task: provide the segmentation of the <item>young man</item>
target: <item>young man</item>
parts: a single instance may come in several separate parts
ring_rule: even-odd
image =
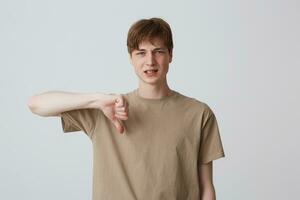
[[[169,24],[160,18],[141,19],[133,24],[128,32],[127,45],[130,59],[139,80],[138,88],[128,93],[120,95],[97,93],[74,93],[54,91],[44,93],[33,96],[28,103],[32,112],[41,116],[60,116],[64,132],[84,131],[91,140],[94,152],[93,173],[93,200],[175,200],[212,200],[216,199],[212,176],[213,160],[224,157],[224,153],[216,119],[214,114],[207,104],[192,98],[183,95],[169,88],[167,81],[168,67],[172,60],[173,43],[171,30]]]

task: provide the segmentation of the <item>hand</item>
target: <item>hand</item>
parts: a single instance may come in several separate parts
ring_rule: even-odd
[[[107,99],[103,102],[102,109],[102,110],[104,114],[113,124],[116,128],[119,133],[123,133],[125,131],[125,127],[122,121],[123,120],[127,120],[128,118],[128,103],[122,95],[108,94],[110,95],[107,95],[105,99]]]

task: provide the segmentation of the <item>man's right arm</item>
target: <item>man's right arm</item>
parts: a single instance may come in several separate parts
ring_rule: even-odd
[[[122,95],[111,94],[95,93],[77,93],[58,91],[49,91],[43,93],[32,96],[29,100],[27,104],[30,109],[32,113],[45,117],[52,116],[61,116],[61,113],[72,110],[93,108],[96,109],[101,109],[106,117],[109,118],[119,132],[123,133],[125,129],[122,120],[128,120],[128,104]]]
[[[46,92],[32,96],[27,103],[32,113],[45,117],[52,116],[60,116],[61,113],[66,111],[78,109],[93,108],[103,109],[104,104],[112,98],[108,95],[100,93],[77,93],[58,91],[50,91]]]

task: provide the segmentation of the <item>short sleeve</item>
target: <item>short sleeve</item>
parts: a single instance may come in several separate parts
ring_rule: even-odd
[[[213,112],[209,109],[208,113],[205,118],[201,130],[200,144],[199,155],[199,163],[204,164],[217,159],[225,156],[221,139],[217,122],[216,118]]]
[[[74,110],[68,111],[61,113],[61,118],[62,128],[64,133],[79,131],[83,131],[85,133],[91,138],[97,123],[99,121],[98,119],[100,110],[98,109],[77,109],[79,110]]]

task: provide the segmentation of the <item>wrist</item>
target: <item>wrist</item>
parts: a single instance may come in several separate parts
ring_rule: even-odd
[[[105,100],[107,100],[108,99],[106,94],[98,92],[90,94],[89,99],[90,99],[89,104],[89,108],[101,109],[102,110],[105,104]]]

